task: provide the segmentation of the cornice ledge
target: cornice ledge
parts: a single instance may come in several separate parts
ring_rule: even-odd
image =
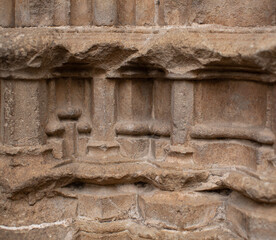
[[[245,80],[267,82],[276,82],[276,28],[225,28],[213,26],[198,27],[175,28],[171,27],[159,28],[121,28],[93,27],[87,28],[73,27],[61,28],[28,28],[0,29],[0,77],[8,79],[44,79],[64,77],[92,77],[99,70],[106,74],[108,78],[156,78],[197,80],[212,79],[224,79]],[[70,68],[75,70],[67,73]]]

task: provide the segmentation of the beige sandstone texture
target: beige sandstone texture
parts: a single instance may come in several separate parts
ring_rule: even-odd
[[[0,240],[86,240],[90,239],[115,240],[133,239],[190,240],[222,240],[227,239],[276,240],[276,0],[0,0],[0,225]]]

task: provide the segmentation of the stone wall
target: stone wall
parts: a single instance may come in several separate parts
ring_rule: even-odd
[[[100,26],[119,26],[126,25],[147,26],[190,25],[194,23],[201,24],[219,24],[227,26],[237,26],[246,27],[276,25],[276,5],[275,0],[222,0],[125,0],[46,0],[42,1],[34,0],[0,0],[0,11],[1,15],[0,26],[7,27],[65,26],[87,26],[91,25]]]
[[[254,0],[248,1],[222,0],[70,0],[0,0],[0,208],[0,240],[29,239],[63,239],[67,240],[108,239],[276,239],[276,234],[276,84],[276,0]]]

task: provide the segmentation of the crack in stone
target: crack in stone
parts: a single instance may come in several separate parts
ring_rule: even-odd
[[[33,224],[26,226],[18,226],[20,227],[10,226],[0,225],[0,229],[12,231],[18,231],[27,230],[29,231],[35,229],[42,229],[51,227],[55,226],[59,226],[61,225],[65,227],[69,227],[72,222],[72,219],[66,219],[62,220],[50,223]]]

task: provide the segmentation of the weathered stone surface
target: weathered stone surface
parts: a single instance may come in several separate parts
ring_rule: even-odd
[[[55,4],[54,0],[36,1],[38,0],[15,0],[15,26],[20,27],[46,26],[53,26],[54,22],[54,12]]]
[[[271,239],[275,238],[275,232],[276,210],[275,205],[263,205],[259,203],[254,202],[241,196],[237,194],[232,194],[229,203],[227,207],[226,215],[227,219],[232,226],[238,233],[238,234],[244,238],[255,239]],[[243,231],[246,229],[251,229],[250,233]]]
[[[135,14],[136,8],[136,0],[118,0],[117,3],[118,21],[118,25],[135,25],[135,20],[136,12]]]
[[[32,146],[46,143],[46,136],[44,130],[44,123],[46,119],[46,91],[45,93],[46,86],[45,82],[33,81],[19,81],[15,82],[11,81],[2,81],[2,89],[4,101],[3,102],[3,117],[5,124],[2,129],[2,135],[3,143],[7,145],[20,146]]]
[[[148,26],[155,25],[155,4],[154,0],[138,0],[140,1],[136,1],[136,25],[141,26]]]
[[[145,196],[141,196],[138,201],[139,206],[141,213],[147,224],[160,228],[183,231],[186,230],[192,230],[200,228],[207,226],[212,223],[214,223],[216,215],[219,210],[220,205],[222,205],[223,199],[216,198],[215,196],[206,196],[199,194],[190,194],[178,193],[176,192],[171,194],[161,193],[156,193],[152,195]],[[208,204],[206,201],[208,198]]]
[[[263,0],[265,1],[251,0],[240,1],[234,0],[227,0],[222,2],[218,0],[189,0],[185,1],[179,0],[164,0],[165,24],[172,25],[189,25],[193,23],[202,24],[219,24],[229,26],[238,26],[245,27],[258,26],[275,25],[276,3],[272,0]]]
[[[5,239],[22,240],[22,239],[35,240],[39,235],[39,239],[46,240],[50,239],[54,240],[59,239],[68,239],[72,238],[74,234],[74,230],[65,226],[62,225],[64,224],[57,224],[55,227],[55,225],[48,227],[44,227],[41,229],[38,227],[34,226],[33,230],[28,228],[21,230],[0,230],[0,234],[1,238]]]
[[[15,15],[14,10],[14,6],[13,1],[9,0],[1,0],[0,3],[0,17],[1,15],[0,22],[0,26],[5,27],[14,27],[14,17]]]
[[[54,24],[56,26],[65,26],[70,24],[70,10],[71,2],[68,0],[56,0],[55,3]]]
[[[78,214],[82,217],[86,217],[92,220],[96,220],[104,222],[105,221],[114,221],[126,219],[130,218],[131,214],[135,214],[136,206],[136,195],[129,195],[119,194],[115,196],[90,196],[84,195],[79,198]]]
[[[29,1],[25,0],[1,0],[1,6],[0,10],[1,16],[0,26],[7,27],[14,27],[14,18],[16,26],[65,26],[70,25],[74,26],[91,25],[105,25],[103,26],[122,25],[153,26],[180,25],[189,26],[195,24],[215,24],[234,27],[235,26],[245,27],[268,26],[275,26],[276,22],[275,18],[276,14],[276,4],[274,0],[247,0],[243,1],[233,0],[225,0],[223,3],[219,0],[136,0],[117,0],[119,1],[111,0],[66,0],[62,1],[58,0],[49,0],[41,2],[40,0],[33,0]]]
[[[90,0],[73,0],[71,1],[70,10],[70,21],[71,25],[76,26],[81,26],[90,25],[92,21],[92,1]]]
[[[93,0],[94,14],[94,24],[98,26],[102,25],[105,26],[111,26],[116,24],[117,22],[117,1],[115,0]]]
[[[276,156],[275,152],[276,116],[276,44],[275,1],[269,0],[236,1],[150,0],[66,0],[24,0],[0,1],[0,228],[0,239],[10,240],[21,239],[193,239],[276,239]]]

